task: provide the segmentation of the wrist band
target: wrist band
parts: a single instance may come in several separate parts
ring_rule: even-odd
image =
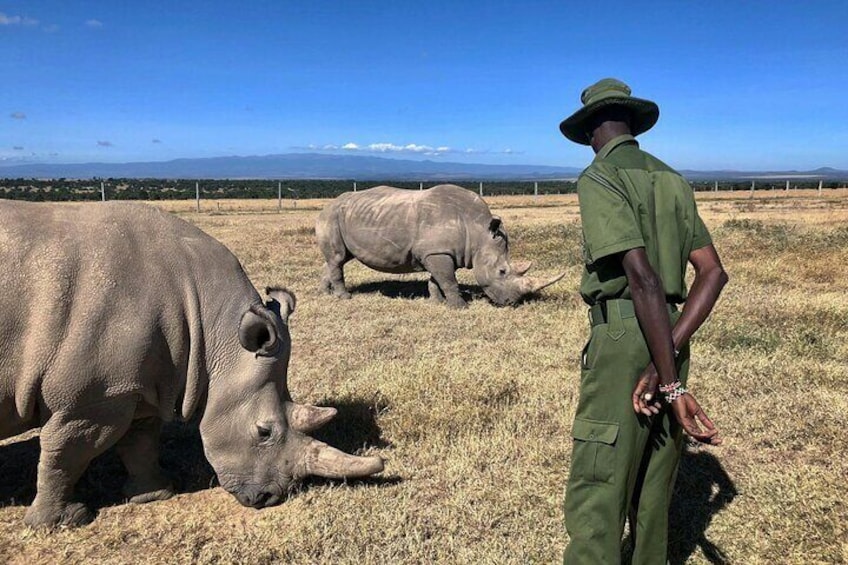
[[[688,392],[683,386],[679,379],[667,385],[660,385],[659,390],[663,395],[666,403],[670,404]]]
[[[666,385],[661,385],[658,387],[661,393],[669,393],[677,389],[682,387],[682,382],[678,379]]]
[[[666,403],[670,404],[681,397],[685,394],[687,394],[687,389],[680,387],[675,390],[669,393],[664,395]]]

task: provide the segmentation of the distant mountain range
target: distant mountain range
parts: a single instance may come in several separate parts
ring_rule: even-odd
[[[0,165],[0,178],[131,178],[206,179],[340,179],[426,181],[455,180],[530,180],[573,179],[579,175],[581,168],[534,165],[495,165],[409,160],[353,155],[334,155],[310,153],[291,153],[261,156],[239,156],[204,158],[188,158],[157,162]],[[680,171],[692,180],[808,179],[839,180],[848,179],[848,171],[826,168],[820,168],[813,171],[746,172],[742,171]]]

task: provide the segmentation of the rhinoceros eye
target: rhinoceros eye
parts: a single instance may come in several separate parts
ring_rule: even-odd
[[[256,429],[258,439],[260,443],[266,442],[271,439],[273,433],[273,429],[269,426],[257,424]]]
[[[507,273],[507,269],[505,268],[501,268],[498,270],[498,274],[503,277],[504,275],[505,277]]]

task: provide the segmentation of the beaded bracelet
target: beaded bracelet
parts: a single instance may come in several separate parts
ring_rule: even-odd
[[[682,387],[682,382],[678,379],[666,385],[659,385],[660,392],[664,393],[668,393],[673,391],[681,387]]]
[[[687,390],[681,386],[670,392],[666,394],[664,394],[664,398],[667,404],[670,404],[685,394],[687,394]]]
[[[663,395],[666,403],[670,404],[688,392],[683,386],[680,380],[678,379],[667,385],[660,385],[659,390]]]

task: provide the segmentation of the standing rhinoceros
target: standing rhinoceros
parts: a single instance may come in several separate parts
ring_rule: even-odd
[[[472,269],[478,283],[489,298],[498,305],[514,304],[523,297],[558,281],[563,275],[544,282],[523,277],[530,265],[511,266],[508,255],[508,238],[500,218],[491,214],[487,205],[477,194],[455,185],[439,185],[423,191],[407,190],[384,186],[342,194],[321,211],[316,224],[317,241],[326,261],[320,288],[341,298],[350,298],[344,283],[343,265],[354,257],[370,268],[387,273],[409,273],[427,270],[431,276],[428,285],[430,297],[456,307],[466,307],[466,303],[460,294],[455,272],[458,267]]]
[[[293,480],[311,474],[327,477],[365,477],[383,469],[381,458],[350,456],[304,435],[332,418],[336,409],[295,404],[287,391],[287,369],[291,345],[287,322],[295,298],[283,289],[269,289],[270,299],[263,304],[236,258],[224,246],[195,227],[153,207],[137,204],[103,203],[78,206],[0,201],[0,414],[0,439],[41,426],[36,498],[24,517],[28,525],[81,525],[93,518],[86,506],[72,501],[73,487],[93,457],[114,444],[129,474],[124,493],[135,503],[167,498],[173,494],[158,465],[158,437],[162,421],[199,415],[203,448],[223,487],[245,505],[261,507],[280,502]]]

